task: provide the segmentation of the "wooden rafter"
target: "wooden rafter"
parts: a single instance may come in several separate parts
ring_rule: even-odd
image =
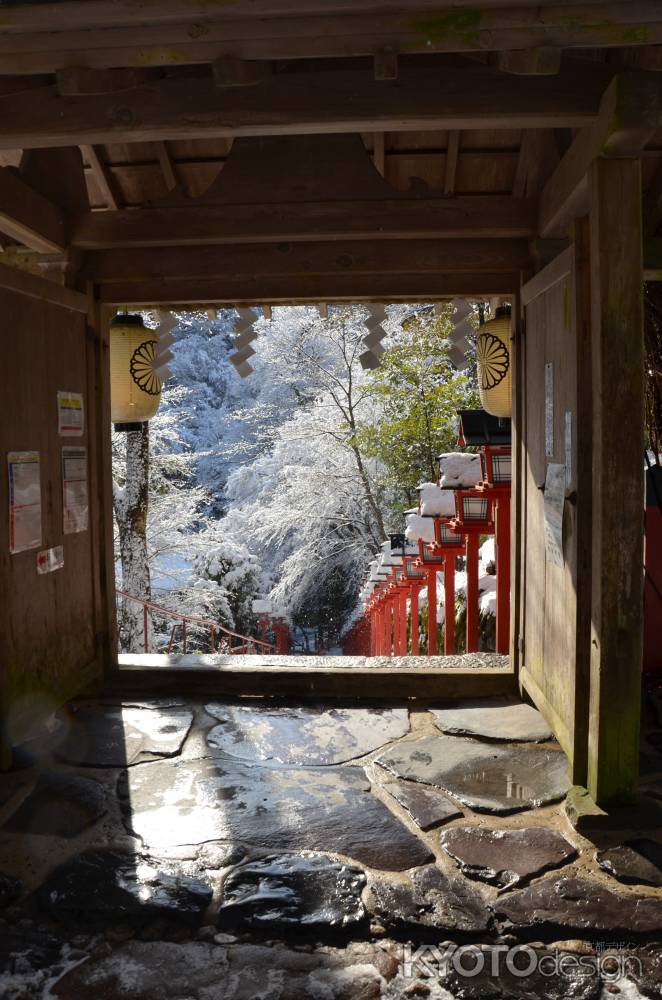
[[[85,213],[72,223],[71,244],[84,249],[128,247],[203,245],[316,240],[451,238],[517,238],[536,235],[536,202],[525,199],[477,196],[449,198],[407,198],[290,203],[195,205],[149,208],[114,213],[106,212]]]
[[[448,134],[448,139],[446,155],[444,185],[444,192],[447,194],[454,194],[460,141],[460,132],[457,130],[450,130]]]
[[[379,82],[362,70],[285,72],[253,87],[218,90],[211,79],[200,77],[163,79],[124,93],[62,98],[52,86],[24,92],[19,102],[11,95],[0,97],[0,149],[154,141],[181,138],[438,129],[539,128],[580,127],[595,119],[603,91],[614,73],[607,68],[578,65],[553,77],[532,77],[524,88],[518,78],[478,65],[463,69],[408,67],[394,84]]]
[[[155,144],[159,163],[167,190],[172,191],[177,187],[178,183],[174,164],[165,141],[160,141]]]
[[[103,157],[103,151],[97,146],[83,145],[80,150],[88,164],[105,204],[108,209],[117,210],[120,206],[120,200],[118,195],[117,186],[111,172],[108,168]]]

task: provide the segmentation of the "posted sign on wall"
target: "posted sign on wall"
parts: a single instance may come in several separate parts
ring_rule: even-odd
[[[42,541],[40,471],[40,459],[39,452],[8,452],[9,512],[9,549],[11,553],[17,553],[39,547]]]
[[[87,530],[88,524],[88,499],[87,458],[86,449],[81,447],[63,447],[62,452],[63,505],[63,528],[65,534],[71,534]]]
[[[81,437],[84,432],[84,399],[81,393],[58,391],[57,396],[58,420],[58,432],[60,436],[69,437]]]

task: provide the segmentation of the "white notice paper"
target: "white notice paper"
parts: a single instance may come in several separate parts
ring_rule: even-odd
[[[564,565],[563,548],[563,516],[565,496],[565,465],[550,463],[547,468],[544,498],[544,508],[546,553],[548,562],[561,567]]]
[[[79,447],[62,447],[63,507],[63,525],[65,534],[70,534],[88,530],[88,490],[86,449]]]
[[[8,463],[9,503],[9,549],[11,553],[17,553],[38,547],[42,541],[40,471],[40,459],[39,452],[9,452],[7,457]]]
[[[38,552],[37,555],[37,574],[42,575],[53,572],[64,567],[64,551],[63,546],[57,546],[52,548]]]
[[[73,437],[79,437],[83,435],[84,429],[84,402],[82,394],[73,392],[57,391],[58,419],[58,432],[60,436]]]

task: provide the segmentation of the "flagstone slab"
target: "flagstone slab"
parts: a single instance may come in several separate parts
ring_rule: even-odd
[[[405,740],[376,759],[377,763],[403,778],[437,786],[465,805],[477,811],[499,814],[508,814],[561,800],[570,787],[566,757],[562,752],[535,746],[487,744],[474,740],[444,735],[432,735],[413,740]]]
[[[141,928],[146,920],[154,918],[169,918],[178,922],[198,925],[212,898],[212,889],[206,881],[184,875],[164,872],[150,861],[138,856],[105,850],[88,851],[57,867],[47,878],[37,892],[40,905],[60,922],[97,926],[136,922]]]
[[[336,931],[351,929],[366,920],[366,912],[360,896],[367,880],[362,869],[340,863],[322,855],[302,857],[295,855],[279,855],[246,864],[234,870],[224,882],[222,901],[219,913],[219,926],[231,929],[239,927],[274,930],[300,928]]]
[[[57,754],[68,763],[96,767],[121,767],[160,757],[171,757],[180,753],[193,721],[193,713],[188,709],[180,707],[147,708],[124,705],[93,704],[78,707],[74,713],[70,734]]]
[[[414,821],[422,830],[427,831],[459,817],[463,816],[462,811],[449,799],[437,790],[419,785],[414,782],[400,781],[387,782],[383,787],[409,814]]]
[[[453,1000],[596,1000],[603,995],[601,979],[597,970],[591,971],[588,962],[596,960],[566,952],[526,946],[521,952],[512,951],[505,955],[503,949],[485,945],[459,953],[452,944],[445,972],[440,978],[441,983]]]
[[[656,896],[614,891],[595,879],[561,875],[545,877],[526,888],[513,890],[500,896],[493,905],[498,916],[508,920],[516,931],[553,931],[562,937],[572,937],[576,932],[586,936],[622,934],[627,940],[632,935],[662,935],[662,893]]]
[[[370,885],[372,900],[371,909],[382,924],[388,929],[393,930],[430,928],[445,933],[481,934],[489,930],[491,915],[481,894],[465,879],[449,877],[434,865],[428,865],[408,873],[408,880],[375,880]]]
[[[192,760],[160,761],[122,772],[118,786],[126,827],[154,850],[163,847],[221,841],[251,845],[274,852],[309,850],[328,853],[339,853],[364,864],[387,870],[402,870],[431,860],[433,853],[372,794],[364,769],[356,767],[333,767],[313,769],[251,766],[226,756]]]
[[[204,709],[220,722],[208,735],[209,748],[249,761],[304,765],[325,765],[342,763],[364,755],[408,733],[410,728],[407,708],[370,709],[357,707],[287,706],[268,702],[261,704],[242,705],[208,704]]]
[[[619,881],[628,884],[639,884],[657,887],[662,887],[662,843],[645,838],[637,838],[614,847],[597,852],[596,859],[601,867]]]
[[[477,827],[456,826],[441,833],[440,842],[443,849],[458,863],[463,875],[501,887],[512,887],[526,880],[568,863],[577,856],[577,851],[564,837],[552,830],[541,827],[518,829],[489,829]]]
[[[3,828],[6,832],[73,838],[92,825],[106,812],[106,797],[103,785],[98,781],[75,774],[47,772],[40,775],[35,786],[18,808],[4,823]]]
[[[447,734],[473,736],[505,741],[540,742],[554,739],[553,732],[541,714],[533,707],[522,702],[502,699],[479,699],[457,703],[450,708],[430,709],[439,728]]]

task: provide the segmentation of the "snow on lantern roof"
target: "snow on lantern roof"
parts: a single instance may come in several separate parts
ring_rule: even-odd
[[[420,499],[420,514],[427,517],[434,516],[446,516],[453,517],[455,514],[455,504],[453,490],[439,488],[435,483],[426,482],[421,484],[417,488]]]
[[[453,489],[470,488],[476,485],[482,478],[482,472],[479,454],[458,452],[440,454],[438,458],[440,469],[440,486],[445,489]]]
[[[266,599],[255,599],[252,603],[252,611],[256,614],[265,614],[270,615],[274,613],[275,609],[273,601]]]
[[[408,542],[413,543],[420,541],[430,544],[435,543],[434,522],[434,518],[422,516],[417,513],[407,514],[406,521],[407,525],[405,535]]]

